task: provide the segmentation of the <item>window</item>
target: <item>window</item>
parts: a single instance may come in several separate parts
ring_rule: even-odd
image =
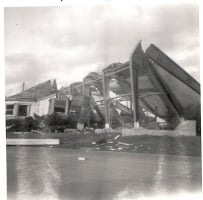
[[[27,116],[27,105],[19,105],[18,114],[18,116]]]
[[[66,105],[66,101],[58,100],[55,101],[54,112],[61,113],[65,113]]]
[[[14,104],[7,104],[6,107],[6,115],[13,115],[14,111],[13,112],[14,108]]]
[[[54,110],[54,112],[58,112],[65,113],[65,108],[59,107],[55,107]]]

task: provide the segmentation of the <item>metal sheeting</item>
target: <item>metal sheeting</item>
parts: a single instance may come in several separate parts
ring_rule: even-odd
[[[160,50],[154,45],[150,45],[150,47],[146,50],[146,54],[151,64],[151,68],[154,74],[163,88],[164,92],[168,99],[170,103],[164,102],[164,104],[173,108],[171,114],[173,110],[176,110],[179,116],[185,119],[192,119],[196,120],[200,118],[200,84],[177,64],[173,61],[164,53]]]
[[[185,84],[169,73],[158,65],[157,64],[153,64],[156,69],[160,77],[164,77],[164,84],[166,84],[169,89],[170,90],[169,95],[173,95],[172,100],[175,100],[177,105],[178,103],[180,108],[180,111],[185,119],[190,119],[195,117],[196,113],[195,112],[199,109],[200,111],[200,95]]]
[[[155,117],[157,116],[169,122],[172,121],[179,122],[183,119],[198,119],[200,115],[200,84],[165,54],[155,46],[151,45],[145,52],[142,50],[141,43],[138,44],[130,58],[130,61],[123,64],[119,63],[115,63],[103,69],[103,77],[96,72],[92,72],[83,79],[83,95],[90,97],[93,108],[97,110],[102,117],[105,116],[105,122],[109,122],[108,116],[112,116],[112,112],[120,120],[117,110],[120,110],[120,113],[129,113],[129,117],[133,112],[134,119],[142,118],[141,113],[145,111],[152,113]],[[129,106],[128,106],[120,102],[129,102]],[[113,105],[110,112],[109,104]],[[73,103],[78,101],[73,99]],[[103,106],[101,110],[99,106]]]

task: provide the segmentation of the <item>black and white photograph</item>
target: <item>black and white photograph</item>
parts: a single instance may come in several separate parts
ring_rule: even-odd
[[[111,0],[88,4],[82,3],[73,4],[58,0],[58,5],[36,5],[4,6],[3,11],[4,20],[3,24],[4,36],[4,69],[5,93],[2,98],[4,109],[6,161],[6,195],[8,200],[121,200],[202,199],[201,121],[200,42],[199,1],[182,1],[178,3],[173,1],[154,2],[144,1],[117,3]]]

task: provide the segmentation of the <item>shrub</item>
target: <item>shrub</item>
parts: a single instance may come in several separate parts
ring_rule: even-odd
[[[39,124],[38,124],[37,120],[36,120],[31,117],[27,117],[22,119],[20,118],[14,119],[10,119],[6,120],[6,124],[7,128],[9,126],[11,127],[7,130],[10,131],[20,131],[25,132],[33,130],[37,130],[39,128]]]
[[[56,113],[52,113],[54,114],[49,115],[46,117],[45,118],[44,122],[46,125],[47,126],[52,130],[50,131],[54,131],[56,130],[62,132],[63,132],[65,128],[76,128],[77,124],[77,122],[73,119],[70,117],[68,118],[67,116],[58,114]]]

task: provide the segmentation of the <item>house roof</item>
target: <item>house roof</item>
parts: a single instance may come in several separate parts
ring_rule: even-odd
[[[6,97],[6,101],[36,101],[47,96],[53,95],[53,94],[57,93],[57,89],[56,80],[53,81],[53,82],[50,80],[43,82],[36,85],[30,88],[25,90],[22,92],[12,96]]]

